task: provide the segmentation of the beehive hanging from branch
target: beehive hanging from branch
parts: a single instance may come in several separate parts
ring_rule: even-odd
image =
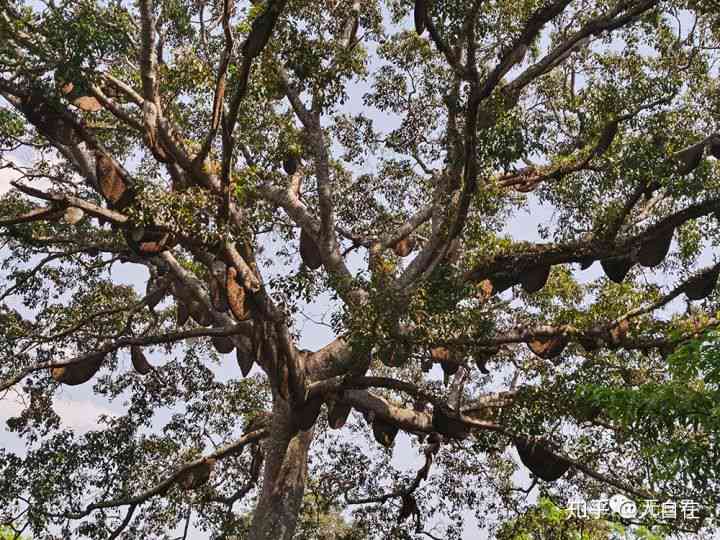
[[[132,364],[135,370],[141,375],[145,375],[152,371],[152,367],[148,361],[141,347],[134,344],[131,348],[131,358]]]
[[[230,337],[226,336],[213,336],[211,340],[214,348],[218,353],[225,354],[231,353],[235,349],[235,345],[233,341]]]
[[[413,515],[418,515],[419,511],[417,503],[414,497],[411,493],[406,493],[401,496],[402,504],[398,517],[398,523],[402,523],[407,520],[407,518]]]
[[[238,338],[240,345],[237,346],[236,351],[236,359],[241,371],[243,377],[247,377],[253,367],[255,359],[254,353],[255,353],[252,341],[249,337],[243,336],[239,336]]]
[[[168,248],[163,238],[163,241],[155,241],[141,242],[138,247],[138,252],[142,255],[155,255],[167,250]]]
[[[618,257],[616,258],[605,259],[601,261],[601,265],[605,273],[609,279],[616,283],[622,283],[627,274],[634,264],[629,257]]]
[[[494,347],[483,347],[476,349],[474,356],[475,362],[478,368],[482,373],[486,375],[490,373],[487,367],[487,362],[500,351],[499,345]]]
[[[458,370],[461,364],[454,359],[453,360],[449,349],[442,346],[430,348],[430,355],[434,363],[440,363],[441,367],[446,375],[454,375]]]
[[[71,81],[64,81],[60,78],[58,73],[56,73],[55,78],[56,86],[62,95],[71,102],[76,107],[87,112],[99,112],[103,107],[96,98],[90,95],[81,95],[82,90],[76,87],[76,85]]]
[[[166,297],[170,285],[169,281],[161,278],[157,280],[148,280],[146,287],[146,301],[149,308],[153,309]]]
[[[714,135],[709,139],[707,147],[709,153],[714,157],[720,161],[720,136]]]
[[[173,236],[167,232],[151,226],[137,226],[123,232],[128,245],[132,251],[139,255],[144,256],[155,255],[173,247],[176,242]]]
[[[568,343],[567,337],[561,336],[552,336],[550,337],[537,338],[527,343],[528,347],[534,354],[543,359],[547,359],[551,360],[559,356],[565,349]]]
[[[563,459],[556,456],[542,445],[524,438],[520,438],[515,441],[516,449],[523,464],[537,477],[548,482],[554,482],[564,475],[570,467],[570,463]]]
[[[100,368],[105,358],[105,353],[97,353],[89,356],[83,361],[70,364],[66,366],[51,368],[51,375],[54,380],[60,383],[73,386],[82,384],[90,380],[97,372]]]
[[[529,293],[535,293],[542,289],[546,284],[550,274],[551,265],[540,265],[523,271],[519,276],[520,282],[524,290]]]
[[[649,267],[653,267],[658,265],[664,260],[668,253],[672,242],[674,229],[670,229],[660,235],[649,240],[640,247],[637,257],[638,261],[642,266]]]
[[[593,352],[598,350],[601,345],[599,340],[595,336],[589,335],[582,335],[577,338],[579,343],[586,352]]]
[[[210,297],[213,308],[215,310],[222,313],[226,312],[230,309],[226,289],[226,280],[222,280],[223,284],[214,275],[210,275],[208,281],[208,285],[210,293]]]
[[[617,346],[621,344],[626,338],[628,334],[630,327],[629,321],[626,319],[622,319],[618,324],[613,326],[610,331],[610,340],[611,344]]]
[[[61,80],[58,76],[58,72],[55,75],[56,86],[59,91],[65,96],[70,95],[74,90],[75,86],[73,82],[68,82]]]
[[[309,269],[314,270],[318,269],[322,265],[322,261],[320,251],[312,236],[303,229],[300,236],[300,254],[303,262]]]
[[[351,405],[346,404],[335,401],[332,405],[328,407],[328,422],[331,429],[339,429],[343,427],[347,421],[347,420],[352,409]]]
[[[271,366],[274,359],[265,357],[271,356],[266,352],[265,341],[265,332],[262,322],[254,321],[251,338],[252,350],[252,357],[255,362],[262,366],[264,364]]]
[[[246,354],[238,349],[236,352],[236,359],[242,373],[243,377],[247,377],[251,370],[254,364],[254,360],[251,354]]]
[[[104,198],[114,207],[121,209],[129,204],[130,194],[128,189],[119,171],[114,162],[110,157],[103,153],[98,151],[95,155],[96,159],[96,175],[100,191]]]
[[[283,168],[286,174],[290,176],[296,174],[298,167],[298,160],[296,156],[290,153],[283,161]]]
[[[189,318],[189,311],[188,306],[184,300],[179,299],[177,302],[176,311],[176,322],[177,326],[184,326]]]
[[[272,31],[280,11],[280,9],[276,7],[272,1],[267,1],[263,12],[253,20],[252,26],[249,34],[242,47],[242,52],[243,56],[249,59],[253,58],[261,52],[271,37]]]
[[[246,321],[250,316],[250,310],[248,309],[246,292],[244,287],[237,281],[238,273],[235,267],[231,266],[227,268],[226,279],[226,295],[228,304],[232,313],[238,321]]]
[[[137,245],[138,246],[131,245],[131,248],[141,255],[155,255],[170,249],[176,245],[177,241],[174,235],[155,227],[146,227],[143,235]]]
[[[476,297],[481,300],[484,301],[488,300],[493,294],[494,290],[492,282],[488,279],[484,279],[476,285]]]
[[[191,490],[196,489],[208,482],[216,464],[216,460],[213,458],[207,458],[197,465],[183,472],[178,478],[178,483],[183,490]]]
[[[399,430],[397,426],[376,418],[372,422],[372,428],[374,437],[378,443],[387,448],[392,447],[395,439]]]
[[[439,364],[446,376],[455,375],[460,367],[460,363],[452,357],[450,350],[446,347],[433,347],[430,351],[430,356],[434,362]]]
[[[102,104],[93,96],[80,96],[72,101],[73,105],[85,112],[97,112],[102,110],[103,108]]]
[[[416,242],[414,238],[406,237],[397,242],[393,247],[393,250],[396,256],[401,257],[406,257],[414,250]]]
[[[445,376],[449,377],[457,373],[460,367],[460,363],[455,363],[451,361],[447,361],[445,362],[441,362],[441,367]]]
[[[490,280],[492,284],[493,294],[500,294],[505,291],[509,289],[518,282],[511,277],[507,275],[503,276],[493,276]]]
[[[442,362],[450,358],[450,350],[446,347],[434,347],[430,349],[430,356],[434,362]]]
[[[208,326],[212,324],[212,318],[206,308],[199,301],[193,300],[188,304],[188,309],[191,317],[198,325],[203,326]]]
[[[130,240],[133,242],[139,243],[145,235],[145,227],[143,226],[131,227],[128,232]]]
[[[705,140],[696,144],[686,148],[674,154],[673,157],[677,164],[679,174],[686,175],[690,173],[699,166],[702,160],[706,143]]]
[[[64,221],[69,224],[74,225],[81,221],[84,216],[84,211],[79,208],[73,207],[68,207],[64,213]]]
[[[661,186],[660,182],[653,180],[648,180],[645,184],[643,190],[643,195],[646,200],[650,200],[656,192]]]
[[[465,424],[458,416],[455,412],[441,405],[437,405],[433,407],[432,422],[433,429],[439,433],[450,438],[462,439],[468,436],[468,429]]]
[[[278,393],[284,400],[289,401],[290,399],[290,378],[289,369],[287,364],[283,362],[278,368],[278,374],[279,372],[278,381],[279,379],[278,388]]]
[[[426,29],[427,7],[426,0],[415,0],[414,11],[414,21],[415,29],[418,35],[422,35]]]
[[[709,270],[698,275],[690,279],[684,287],[684,292],[689,300],[700,300],[709,296],[715,289],[718,279],[719,270]]]

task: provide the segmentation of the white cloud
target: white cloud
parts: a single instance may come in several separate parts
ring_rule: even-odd
[[[88,399],[75,400],[61,399],[56,399],[53,403],[53,407],[56,413],[60,416],[63,427],[71,428],[77,432],[83,433],[98,427],[97,420],[101,414],[112,416],[113,412],[109,409],[99,405]],[[24,408],[22,403],[16,398],[8,397],[0,400],[0,430],[4,428],[5,422],[10,418],[18,415]]]

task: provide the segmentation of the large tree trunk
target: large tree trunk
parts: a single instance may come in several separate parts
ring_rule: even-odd
[[[290,409],[287,402],[277,397],[274,406],[270,437],[264,442],[265,460],[262,491],[254,513],[248,540],[289,540],[293,537],[302,503],[305,486],[308,452],[314,430],[297,432],[293,429]]]

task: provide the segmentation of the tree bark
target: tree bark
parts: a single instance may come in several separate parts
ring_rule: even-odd
[[[264,443],[265,459],[262,489],[259,500],[254,512],[248,540],[291,540],[294,534],[303,498],[307,473],[308,451],[313,435],[313,430],[297,432],[294,428],[290,407],[287,402],[275,395],[270,435]]]

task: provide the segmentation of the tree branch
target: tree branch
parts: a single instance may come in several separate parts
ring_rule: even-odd
[[[194,337],[204,337],[244,335],[250,335],[250,323],[240,323],[229,327],[211,328],[202,328],[177,332],[172,332],[160,335],[136,337],[124,337],[105,345],[94,351],[62,362],[43,362],[23,369],[13,377],[0,382],[0,392],[5,391],[19,382],[28,375],[39,370],[61,367],[87,362],[98,354],[107,354],[122,348],[129,347],[133,345],[143,346],[175,342]]]
[[[185,464],[176,469],[173,473],[164,480],[152,487],[138,494],[90,504],[82,512],[67,512],[59,516],[69,519],[82,519],[94,511],[100,509],[140,504],[155,496],[164,494],[182,477],[184,472],[204,463],[211,459],[218,460],[239,454],[246,445],[265,437],[269,434],[265,428],[244,435],[234,442],[227,445],[212,453]]]

